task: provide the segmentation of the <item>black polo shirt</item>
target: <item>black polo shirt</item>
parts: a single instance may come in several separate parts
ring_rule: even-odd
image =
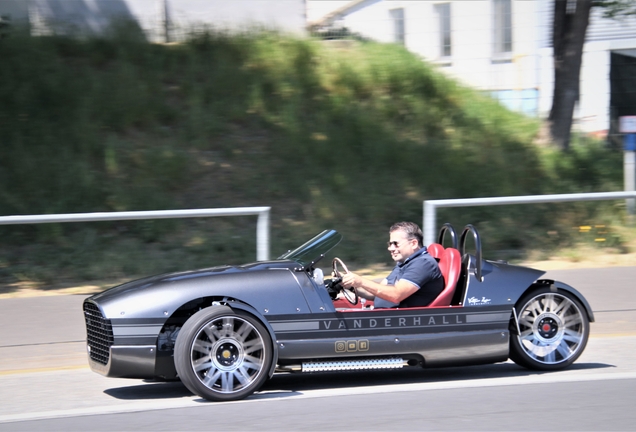
[[[398,262],[394,269],[387,278],[388,285],[393,285],[400,280],[404,280],[418,287],[417,291],[402,301],[399,305],[378,297],[374,299],[374,306],[379,308],[400,307],[407,307],[426,306],[432,302],[444,289],[444,280],[436,260],[427,251],[426,247],[423,247],[403,262]]]

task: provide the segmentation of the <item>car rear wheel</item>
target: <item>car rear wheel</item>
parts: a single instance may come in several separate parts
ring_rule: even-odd
[[[176,341],[174,354],[176,371],[183,383],[191,392],[211,401],[226,401],[243,399],[258,389],[268,377],[268,372],[272,362],[272,345],[270,336],[265,328],[256,318],[242,311],[223,306],[214,306],[197,312],[189,319],[180,331]]]
[[[556,370],[565,368],[574,362],[582,353],[586,345],[589,335],[589,321],[582,305],[572,294],[561,290],[553,291],[547,287],[532,291],[521,298],[516,306],[517,319],[520,335],[512,335],[510,343],[510,357],[515,363],[528,368],[538,370]]]

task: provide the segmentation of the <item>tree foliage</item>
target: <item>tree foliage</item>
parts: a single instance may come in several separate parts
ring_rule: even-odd
[[[636,14],[636,0],[554,0],[553,34],[554,66],[554,79],[553,102],[549,117],[550,132],[552,141],[565,151],[569,149],[574,108],[579,99],[580,91],[580,73],[584,43],[592,7],[599,7],[604,8],[603,17],[615,19]]]
[[[593,6],[603,7],[605,9],[603,15],[606,18],[620,18],[626,16],[632,15],[636,15],[636,1],[632,0],[598,0],[594,2]]]

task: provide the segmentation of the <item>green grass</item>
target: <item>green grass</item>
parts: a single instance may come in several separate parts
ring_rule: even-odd
[[[271,205],[272,256],[276,256],[325,228],[336,228],[346,236],[337,253],[346,261],[363,266],[388,260],[383,246],[388,226],[396,220],[422,221],[422,200],[436,199],[620,190],[622,186],[622,153],[608,149],[600,142],[576,137],[568,154],[534,144],[540,126],[537,121],[509,111],[487,97],[458,84],[398,46],[361,42],[346,46],[264,32],[231,35],[201,32],[179,45],[152,45],[122,27],[106,38],[25,37],[16,32],[0,42],[0,215],[250,206]],[[16,226],[0,227],[0,283],[31,279],[51,284],[68,279],[91,280],[254,260],[255,256],[255,218]],[[625,247],[624,203],[599,202],[549,205],[441,209],[437,220],[478,226],[487,252],[502,258],[513,257],[526,250],[557,248],[587,240],[573,233],[573,226],[602,223],[617,228],[611,247]]]

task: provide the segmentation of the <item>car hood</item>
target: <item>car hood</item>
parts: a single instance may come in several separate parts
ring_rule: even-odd
[[[265,261],[236,266],[225,265],[201,269],[161,274],[147,277],[127,282],[123,284],[113,287],[101,293],[93,295],[88,299],[98,303],[104,304],[116,299],[146,294],[156,290],[161,286],[165,291],[183,285],[206,281],[211,278],[236,274],[244,274],[269,270],[287,269],[292,270],[299,266],[296,262],[288,260],[274,260],[272,261]]]
[[[193,299],[209,296],[227,296],[248,301],[256,301],[270,297],[276,292],[287,290],[291,286],[298,286],[293,270],[299,267],[295,261],[266,261],[238,266],[220,266],[197,270],[163,274],[140,279],[122,284],[90,297],[86,301],[96,304],[108,318],[168,317],[176,309]],[[298,289],[289,294],[303,296]]]
[[[144,317],[163,318],[168,317],[177,309],[187,302],[204,297],[230,297],[266,309],[272,313],[289,313],[289,305],[293,305],[293,311],[308,310],[307,302],[301,290],[298,276],[299,272],[306,273],[332,249],[343,237],[334,230],[326,230],[294,250],[288,252],[275,260],[263,261],[237,266],[226,265],[194,270],[163,274],[136,280],[122,284],[90,297],[85,301],[95,303],[109,319],[130,319]]]

